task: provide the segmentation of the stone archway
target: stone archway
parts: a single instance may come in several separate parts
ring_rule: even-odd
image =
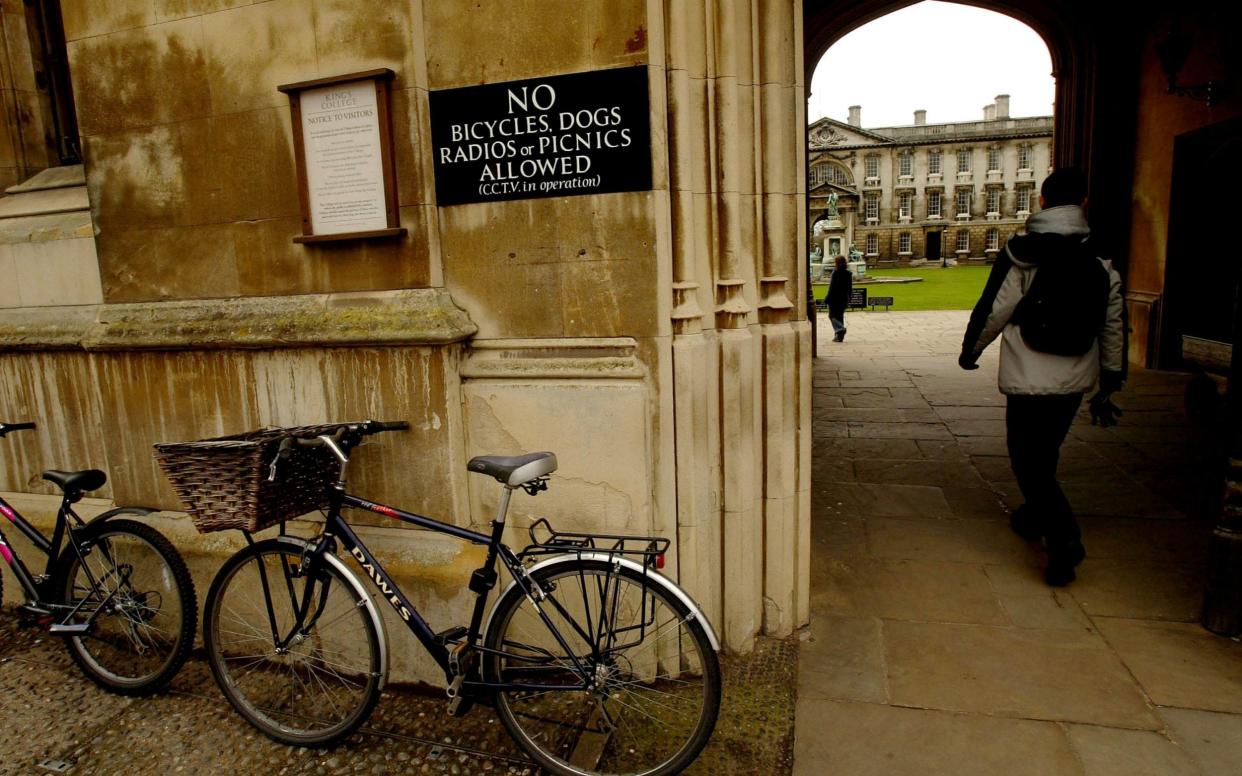
[[[1137,104],[1138,60],[1125,29],[1132,22],[1109,11],[1066,0],[958,0],[966,4],[1008,15],[1030,26],[1048,45],[1056,81],[1055,140],[1055,166],[1080,166],[1088,174],[1094,229],[1099,233],[1105,250],[1124,261],[1129,231],[1134,142],[1133,109]],[[803,0],[804,82],[809,86],[812,72],[827,49],[850,31],[896,10],[915,4],[918,0]]]

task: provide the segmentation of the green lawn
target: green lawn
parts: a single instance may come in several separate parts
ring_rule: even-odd
[[[944,310],[971,310],[981,294],[991,268],[987,266],[963,266],[950,268],[930,267],[866,270],[869,276],[880,277],[923,277],[923,282],[900,284],[855,284],[855,288],[867,288],[868,297],[881,296],[891,296],[894,300],[893,311]],[[822,299],[827,293],[828,285],[815,285],[813,290],[816,300]]]

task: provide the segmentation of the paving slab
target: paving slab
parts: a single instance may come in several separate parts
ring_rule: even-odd
[[[795,742],[795,774],[822,776],[829,773],[856,776],[1046,776],[1073,776],[1083,773],[1061,728],[1053,723],[974,716],[863,703],[851,703],[804,697],[799,699],[798,719],[810,721],[799,726]]]
[[[937,423],[875,423],[848,421],[848,436],[855,438],[895,438],[937,440],[952,440],[953,436],[943,424]]]
[[[859,482],[902,484],[909,485],[928,485],[942,487],[954,486],[960,487],[983,486],[984,482],[971,464],[965,461],[955,462],[921,460],[915,461],[901,461],[881,459],[873,460],[862,459],[855,464],[856,477]]]
[[[966,453],[956,441],[936,440],[915,440],[923,459],[935,460],[964,461],[969,458]]]
[[[1201,776],[1200,769],[1182,748],[1165,736],[1155,732],[1126,730],[1084,725],[1068,725],[1068,732],[1071,742],[1081,761],[1086,776]]]
[[[1002,607],[1013,624],[1017,627],[1037,630],[1042,629],[1052,630],[1065,629],[1091,631],[1093,627],[1091,620],[1072,597],[1063,591],[1045,589],[1041,591],[1030,592],[1029,585],[1024,587],[1023,592],[1007,595],[999,593],[998,598]]]
[[[1160,708],[1157,713],[1168,723],[1170,735],[1197,763],[1205,776],[1236,776],[1242,761],[1242,715],[1228,714],[1186,709]]]
[[[871,555],[878,558],[920,560],[927,559],[978,564],[1034,565],[1038,563],[1041,553],[1012,533],[1007,524],[1000,522],[982,522],[974,520],[918,520],[887,518],[870,518],[866,524]]]
[[[873,618],[854,618],[835,615],[819,615],[812,619],[808,637],[802,642],[799,659],[799,691],[805,697],[887,703],[887,683],[880,620]]]
[[[1203,597],[1202,567],[1179,563],[1095,559],[1093,546],[1084,542],[1089,557],[1078,569],[1078,580],[1067,589],[1089,615],[1098,616],[1180,621],[1197,621],[1200,615]]]
[[[955,486],[941,488],[942,494],[949,505],[954,517],[977,519],[1008,519],[1008,513],[1001,495],[990,487],[962,487]]]
[[[895,704],[1022,718],[1081,722],[1139,729],[1156,729],[1161,726],[1125,666],[1097,635],[1076,630],[1036,630],[961,624],[885,621],[884,632],[891,698]]]
[[[812,600],[813,611],[850,616],[955,623],[1008,624],[1009,620],[997,600],[983,566],[934,561],[884,560],[869,558],[828,558],[811,566]]]
[[[1155,704],[1159,705],[1242,714],[1242,645],[1239,641],[1212,634],[1197,624],[1099,618],[1095,622],[1103,635],[1119,655]]]
[[[1155,519],[1151,520],[1084,515],[1079,518],[1084,543],[1089,549],[1092,559],[1141,560],[1184,564],[1196,569],[1204,568],[1210,533],[1209,527],[1199,522]]]
[[[849,458],[909,459],[919,459],[923,458],[920,440],[901,439],[816,438],[812,444],[813,455],[838,456]]]
[[[881,485],[870,483],[818,483],[813,478],[812,487],[813,500],[818,496],[817,503],[824,508],[823,517],[859,517],[866,516],[889,517],[937,518],[953,517],[953,512],[941,489],[927,486],[909,485]]]

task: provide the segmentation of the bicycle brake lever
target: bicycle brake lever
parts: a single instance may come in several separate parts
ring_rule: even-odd
[[[289,448],[291,442],[291,438],[284,438],[281,442],[276,453],[268,467],[268,475],[266,479],[269,483],[276,481],[278,463],[282,458],[287,457]]]

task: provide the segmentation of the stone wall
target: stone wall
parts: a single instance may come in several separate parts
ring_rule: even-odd
[[[553,449],[561,464],[548,494],[513,499],[513,539],[538,514],[568,528],[657,533],[674,540],[667,571],[701,600],[729,649],[747,650],[758,632],[786,635],[808,618],[810,327],[791,301],[805,298],[800,258],[805,255],[800,4],[791,0],[547,0],[362,4],[340,0],[269,0],[257,3],[63,0],[105,303],[68,308],[18,307],[0,312],[0,417],[37,417],[45,426],[1,462],[0,490],[45,492],[36,470],[53,465],[97,465],[113,474],[107,498],[177,505],[150,458],[151,442],[202,437],[258,426],[368,417],[408,419],[412,430],[361,452],[357,491],[456,522],[480,524],[495,514],[496,484],[464,473],[470,455]],[[635,65],[648,66],[653,184],[650,191],[436,207],[429,140],[428,90]],[[395,147],[404,238],[329,246],[292,243],[301,228],[287,99],[277,85],[379,67],[394,69]],[[417,532],[379,532],[390,551],[415,557],[413,577],[447,578],[463,561],[419,556]],[[219,558],[225,546],[180,530],[192,553]]]

